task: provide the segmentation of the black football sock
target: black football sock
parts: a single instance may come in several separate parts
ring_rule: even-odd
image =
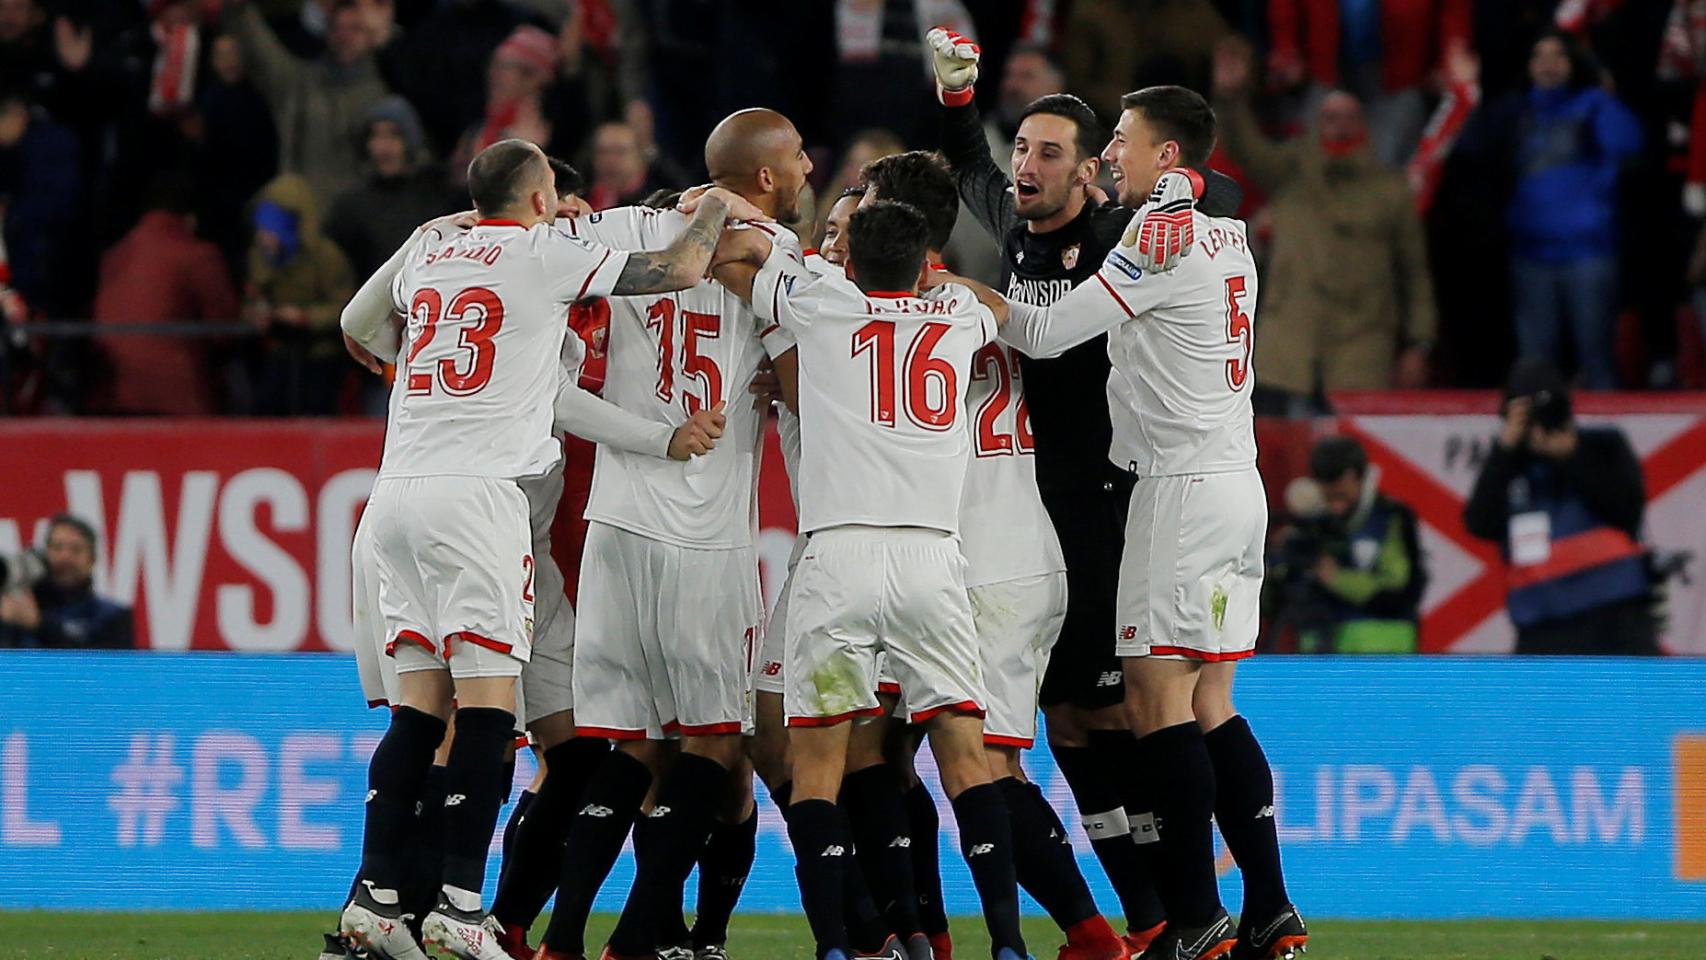
[[[921,780],[905,792],[912,843],[913,876],[918,906],[918,917],[925,934],[933,936],[948,933],[948,924],[943,903],[939,863],[939,816],[934,799]]]
[[[843,856],[842,907],[847,938],[855,949],[862,953],[874,953],[880,949],[890,932],[868,889],[855,856]],[[786,822],[791,819],[791,781],[785,781],[771,789],[771,794]]]
[[[1243,716],[1235,716],[1206,734],[1204,738],[1213,766],[1216,786],[1215,817],[1227,846],[1239,867],[1245,890],[1242,914],[1249,914],[1256,922],[1267,922],[1289,901],[1283,878],[1274,807],[1274,789],[1271,769],[1260,745]]]
[[[1010,948],[1021,958],[1028,956],[1019,925],[1018,897],[1013,857],[1012,832],[1008,810],[999,787],[990,782],[965,789],[951,801],[959,828],[961,852],[965,857],[981,902],[991,941],[991,956]]]
[[[418,803],[424,794],[433,756],[445,733],[446,723],[430,714],[404,706],[393,711],[389,727],[375,749],[369,765],[360,877],[379,890],[400,891],[412,868],[411,846]]]
[[[501,861],[499,875],[499,889],[501,889],[505,878],[511,869],[515,853],[515,837],[520,825],[526,817],[528,810],[536,795],[530,790],[524,790],[516,799],[504,828],[501,846]]]
[[[1086,778],[1086,792],[1081,796],[1070,774],[1067,778],[1083,814],[1083,825],[1119,899],[1130,931],[1143,932],[1163,923],[1167,915],[1156,889],[1155,874],[1159,838],[1154,828],[1153,801],[1148,787],[1154,775],[1144,768],[1137,738],[1128,730],[1093,730],[1088,732],[1089,752],[1069,762],[1085,762],[1096,775]],[[1069,761],[1060,760],[1063,771]]]
[[[564,855],[555,906],[543,942],[552,949],[576,956],[585,955],[584,941],[586,924],[593,902],[618,857],[652,780],[645,763],[619,749],[610,753],[589,781],[572,822],[565,843],[574,856]]]
[[[419,924],[436,904],[439,895],[444,853],[443,825],[446,772],[446,766],[433,765],[428,772],[424,791],[417,807],[417,814],[413,828],[411,876],[405,880],[403,903],[410,928],[418,934]]]
[[[1066,829],[1037,786],[1012,776],[997,781],[1010,816],[1014,869],[1019,883],[1045,910],[1058,927],[1065,930],[1097,914],[1097,906],[1077,864]]]
[[[728,940],[728,925],[754,861],[756,851],[757,809],[739,824],[715,823],[699,861],[699,881],[695,923],[691,932],[692,943],[697,948],[723,945]]]
[[[857,858],[870,889],[891,930],[903,937],[921,931],[913,869],[912,844],[906,803],[892,769],[886,764],[878,764],[844,776],[841,802],[850,824]]]
[[[1194,721],[1163,728],[1139,739],[1143,769],[1153,777],[1154,816],[1158,830],[1156,879],[1169,921],[1185,927],[1197,927],[1209,922],[1221,906],[1214,861],[1212,816],[1215,800],[1215,773],[1202,732]]]
[[[523,794],[523,799],[533,797],[525,815],[516,828],[514,847],[507,855],[492,908],[492,915],[506,925],[527,929],[532,925],[555,890],[562,870],[564,842],[590,777],[611,753],[607,740],[576,737],[545,751],[546,774],[537,795]]]
[[[846,951],[848,944],[844,915],[844,883],[845,865],[852,860],[850,831],[844,813],[838,805],[822,798],[792,803],[787,817],[790,838],[796,858],[796,873],[802,904],[816,943],[816,957],[821,960],[832,950]]]
[[[445,775],[446,792],[443,818],[444,860],[441,878],[448,900],[459,909],[478,911],[489,849],[503,800],[503,749],[513,736],[515,718],[510,711],[487,707],[462,707],[456,711],[456,727]]]
[[[642,850],[636,836],[636,875],[631,893],[609,939],[611,949],[620,954],[636,956],[653,953],[658,945],[677,945],[691,939],[681,916],[683,884],[705,845],[716,810],[726,793],[729,770],[711,758],[682,752],[659,790],[656,803],[646,825],[654,833],[648,850]]]

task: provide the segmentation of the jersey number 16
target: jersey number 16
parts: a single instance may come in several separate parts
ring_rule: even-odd
[[[893,428],[897,421],[897,406],[904,405],[908,419],[916,425],[930,431],[943,432],[952,428],[956,418],[958,389],[957,374],[951,362],[931,355],[934,348],[952,328],[941,322],[924,322],[913,338],[904,358],[904,383],[897,375],[895,350],[896,322],[888,320],[872,320],[853,333],[850,352],[855,359],[862,353],[870,353],[872,397],[871,418],[875,424]],[[904,402],[897,405],[897,393]]]

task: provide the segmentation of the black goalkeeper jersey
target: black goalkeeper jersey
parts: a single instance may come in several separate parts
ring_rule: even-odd
[[[1011,179],[992,159],[976,106],[941,107],[941,147],[956,179],[962,200],[983,226],[1003,244],[1000,290],[1011,300],[1045,307],[1093,275],[1118,243],[1134,211],[1114,203],[1086,207],[1075,220],[1049,233],[1033,233],[1016,214]],[[1108,459],[1112,436],[1106,390],[1110,367],[1104,334],[1048,360],[1018,355],[1035,442],[1037,484],[1044,492],[1063,492],[1089,484],[1099,486],[1113,468]],[[1198,207],[1211,215],[1227,216],[1236,211],[1242,195],[1237,183],[1222,175],[1205,172],[1206,188]]]

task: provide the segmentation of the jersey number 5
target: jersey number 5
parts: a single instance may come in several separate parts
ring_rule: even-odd
[[[903,385],[897,377],[895,357],[895,321],[871,320],[852,335],[851,354],[854,358],[865,351],[871,351],[872,422],[890,428],[896,425],[897,393],[903,394],[908,420],[925,429],[939,432],[949,430],[955,422],[958,391],[957,374],[950,362],[930,353],[950,329],[949,325],[937,322],[924,323],[913,338],[905,356],[905,380]]]
[[[495,345],[492,341],[503,324],[504,308],[497,295],[487,287],[469,287],[452,296],[448,309],[444,308],[442,296],[433,288],[422,288],[415,294],[407,321],[411,343],[404,365],[407,372],[407,395],[430,395],[436,378],[446,393],[456,396],[467,396],[480,392],[490,380],[495,360]],[[441,318],[457,325],[470,318],[477,318],[477,322],[459,326],[457,348],[462,354],[425,362],[417,369],[415,360],[433,340]]]
[[[1242,275],[1226,278],[1227,329],[1227,343],[1241,346],[1241,357],[1229,358],[1225,363],[1226,380],[1229,386],[1235,392],[1242,389],[1248,381],[1253,340],[1252,324],[1248,315],[1243,311],[1241,301],[1246,295],[1246,280]]]

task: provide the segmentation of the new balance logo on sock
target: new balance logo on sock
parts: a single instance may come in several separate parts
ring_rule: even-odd
[[[450,794],[445,797],[444,805],[447,807],[459,806],[465,799],[465,795],[459,794]]]
[[[667,806],[657,805],[648,816],[654,818],[658,818],[666,816],[671,812],[671,808]]]
[[[902,849],[909,849],[911,845],[911,841],[909,837],[903,835],[894,837],[888,845],[888,848],[893,849],[897,848]]]
[[[974,857],[993,852],[995,846],[989,843],[975,844],[967,854],[968,858]]]
[[[1100,688],[1121,686],[1123,680],[1123,674],[1119,671],[1105,671],[1100,674],[1096,686]]]
[[[611,808],[605,806],[594,804],[588,804],[579,811],[579,815],[601,818],[606,818],[612,816],[614,812]]]
[[[369,803],[378,795],[378,790],[370,789],[367,793],[363,804]]]
[[[1271,818],[1275,816],[1275,810],[1272,805],[1268,805],[1261,808],[1256,814],[1254,819],[1258,819]]]
[[[822,857],[842,857],[845,853],[845,847],[833,844],[826,847],[820,855]]]

